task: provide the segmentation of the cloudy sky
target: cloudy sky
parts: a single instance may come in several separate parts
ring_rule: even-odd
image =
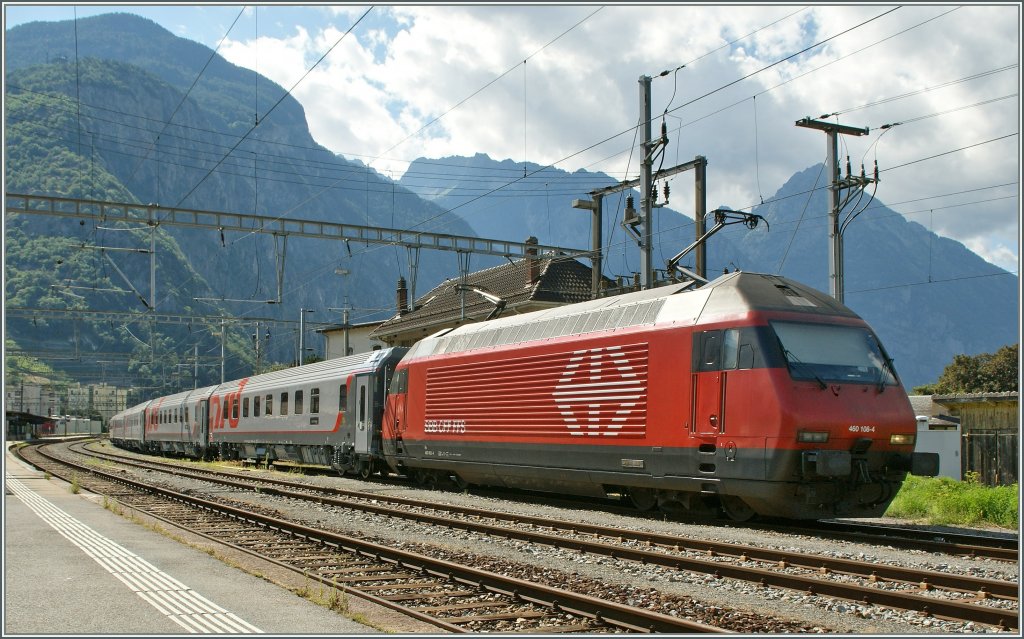
[[[326,147],[398,179],[412,159],[484,153],[495,159],[604,172],[621,180],[637,177],[636,127],[639,117],[639,77],[651,76],[655,136],[664,120],[669,133],[665,167],[707,156],[709,205],[745,209],[769,198],[793,174],[825,160],[826,134],[794,125],[804,116],[869,129],[868,136],[841,136],[841,157],[849,156],[855,172],[878,163],[881,178],[876,196],[911,220],[962,243],[992,263],[1017,273],[1020,230],[1020,5],[691,5],[684,4],[592,5],[522,5],[260,6],[235,4],[183,6],[5,5],[5,28],[35,20],[62,20],[124,10],[152,19],[175,34],[217,49],[230,62],[258,71],[292,92],[304,107],[314,139]],[[683,199],[693,178],[682,174],[671,186]]]

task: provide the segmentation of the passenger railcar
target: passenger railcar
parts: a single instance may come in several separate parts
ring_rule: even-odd
[[[907,473],[935,475],[937,457],[914,452],[915,416],[885,350],[867,324],[845,306],[815,290],[778,276],[735,272],[694,290],[676,285],[458,327],[419,341],[397,366],[383,423],[384,455],[391,469],[428,483],[453,477],[459,485],[478,484],[597,496],[627,495],[637,507],[703,512],[721,508],[732,518],[745,519],[756,514],[789,518],[882,515]]]
[[[109,438],[114,445],[131,450],[144,451],[146,410],[151,402],[150,400],[124,410],[110,418],[108,427]]]
[[[155,453],[201,457],[205,456],[207,445],[207,421],[205,413],[205,403],[217,387],[211,386],[200,389],[195,389],[152,400],[145,410],[146,424],[143,448],[148,452]]]
[[[396,364],[408,349],[389,348],[282,370],[225,383],[215,387],[209,398],[209,441],[212,451],[223,459],[256,459],[270,461],[280,460],[333,467],[341,473],[349,472],[367,477],[378,469],[382,462],[380,428],[387,385]]]

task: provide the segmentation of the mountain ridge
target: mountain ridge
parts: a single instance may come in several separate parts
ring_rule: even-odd
[[[216,56],[205,46],[175,36],[151,21],[129,14],[109,14],[78,20],[79,61],[71,66],[68,56],[73,22],[25,24],[6,31],[8,190],[352,223],[387,228],[409,228],[519,242],[531,236],[550,246],[589,249],[591,213],[571,207],[572,200],[617,182],[605,174],[493,159],[484,154],[415,160],[401,179],[393,181],[360,162],[336,155],[312,139],[302,106],[278,84]],[[850,225],[846,237],[846,302],[877,329],[908,388],[935,380],[955,354],[989,352],[1017,340],[1018,279],[954,242],[909,221],[877,201]],[[258,301],[277,298],[275,264],[282,252],[281,238],[252,233],[223,237],[205,230],[162,230],[158,289],[176,292],[161,310],[206,314],[267,315],[289,321],[297,310],[356,306],[353,321],[383,319],[394,313],[395,280],[410,275],[397,248],[288,239],[283,303],[252,310]],[[827,291],[825,205],[818,164],[790,177],[768,201],[751,209],[769,223],[754,229],[729,226],[707,241],[707,271],[710,277],[727,268],[777,273]],[[108,290],[125,286],[104,259],[60,256],[68,241],[132,244],[112,232],[36,220],[7,223],[5,237],[11,269],[4,297],[26,307],[65,304],[118,308],[125,305],[125,292],[77,290],[84,302],[56,292],[69,280]],[[602,236],[604,274],[629,280],[640,265],[636,243],[621,227],[627,193],[606,197]],[[695,239],[693,217],[673,208],[676,202],[689,202],[683,173],[655,212],[655,268]],[[458,266],[450,253],[423,253],[417,290],[422,292],[457,274]],[[249,326],[229,331],[230,374],[249,374],[254,360]],[[153,335],[150,341],[174,354],[168,366],[184,365],[192,328]],[[97,331],[77,337],[105,349],[119,346],[118,339],[140,350],[138,335]],[[275,357],[286,361],[294,346],[286,335],[274,335]],[[29,322],[8,320],[8,332],[24,339],[34,331]],[[471,271],[502,263],[502,258],[473,256]],[[213,353],[220,347],[210,326],[201,347]],[[158,365],[139,360],[135,367],[158,379]],[[200,298],[247,299],[251,302],[202,302]],[[52,345],[57,339],[51,330],[39,344]],[[132,242],[142,243],[148,235],[136,233]],[[80,94],[81,108],[70,108]]]

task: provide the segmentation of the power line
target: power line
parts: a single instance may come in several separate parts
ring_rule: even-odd
[[[373,9],[372,5],[359,19],[354,22],[344,34],[323,54],[319,60],[315,63],[287,90],[263,116],[264,121],[286,98],[289,97],[298,84],[302,82],[326,57],[369,13]],[[257,113],[256,121],[252,126],[214,167],[187,193],[179,200],[176,206],[179,206],[199,188],[221,163],[230,154],[261,124]]]
[[[182,97],[172,113],[166,121],[161,131],[157,134],[145,156],[141,159],[128,178],[130,181],[155,147],[163,133],[170,124],[195,87],[198,82],[216,56],[220,48],[244,12],[246,7],[243,6],[236,17],[219,42],[217,46],[213,51],[202,68],[196,76],[191,85]]]

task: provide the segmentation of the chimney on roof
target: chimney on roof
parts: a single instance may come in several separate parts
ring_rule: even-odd
[[[539,272],[538,249],[536,248],[538,241],[536,237],[530,236],[524,241],[528,246],[525,259],[526,271],[526,286],[530,286],[536,282],[539,277]]]
[[[403,315],[408,312],[408,293],[404,277],[400,276],[397,286],[396,299],[397,311],[399,315]]]

